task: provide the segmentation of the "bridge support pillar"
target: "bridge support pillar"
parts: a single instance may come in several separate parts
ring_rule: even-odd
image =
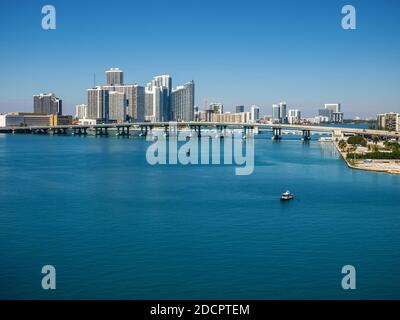
[[[281,140],[282,138],[281,139],[282,129],[280,128],[273,128],[273,135],[272,140]]]
[[[202,137],[201,130],[201,126],[198,126],[197,128],[198,138],[201,138]]]
[[[303,134],[303,141],[310,141],[311,139],[311,134],[310,130],[302,130]]]
[[[98,136],[104,136],[108,135],[108,130],[105,126],[103,129],[103,127],[97,128],[96,126],[95,131],[95,135]]]

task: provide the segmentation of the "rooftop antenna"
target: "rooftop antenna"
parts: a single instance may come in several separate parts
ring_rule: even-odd
[[[94,72],[93,77],[93,82],[94,86],[93,86],[95,89],[96,85],[96,75]]]

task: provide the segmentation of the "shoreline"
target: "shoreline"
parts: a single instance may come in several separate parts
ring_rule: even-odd
[[[337,142],[334,140],[333,142],[335,146],[335,147],[340,154],[342,158],[350,169],[351,169],[374,172],[389,174],[394,175],[400,175],[400,164],[399,164],[397,169],[383,168],[377,167],[377,164],[390,164],[399,162],[400,163],[400,160],[373,160],[373,162],[368,164],[358,160],[356,164],[352,164],[347,158],[347,154],[346,152],[342,152],[339,147]]]

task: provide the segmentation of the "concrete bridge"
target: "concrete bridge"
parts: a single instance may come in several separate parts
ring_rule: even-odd
[[[200,138],[202,129],[215,129],[222,134],[225,129],[242,129],[244,135],[255,130],[272,130],[273,139],[280,140],[282,135],[282,130],[287,130],[302,131],[304,140],[311,140],[311,132],[329,133],[336,137],[344,135],[360,135],[368,138],[375,137],[379,137],[385,139],[400,139],[400,133],[388,131],[337,127],[302,125],[246,123],[230,123],[208,122],[156,122],[154,123],[144,122],[142,123],[99,124],[93,125],[71,125],[49,126],[4,127],[0,128],[0,133],[10,133],[14,134],[19,133],[64,135],[70,133],[77,135],[87,135],[89,131],[93,131],[96,136],[108,135],[110,130],[116,131],[119,136],[129,136],[131,131],[140,131],[140,136],[145,136],[154,129],[163,129],[167,135],[172,127],[177,127],[177,130],[188,129],[195,132]]]

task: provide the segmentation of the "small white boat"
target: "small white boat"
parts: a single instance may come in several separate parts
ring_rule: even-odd
[[[285,192],[281,195],[281,201],[288,201],[294,199],[293,193],[292,195],[290,191],[287,191]]]

